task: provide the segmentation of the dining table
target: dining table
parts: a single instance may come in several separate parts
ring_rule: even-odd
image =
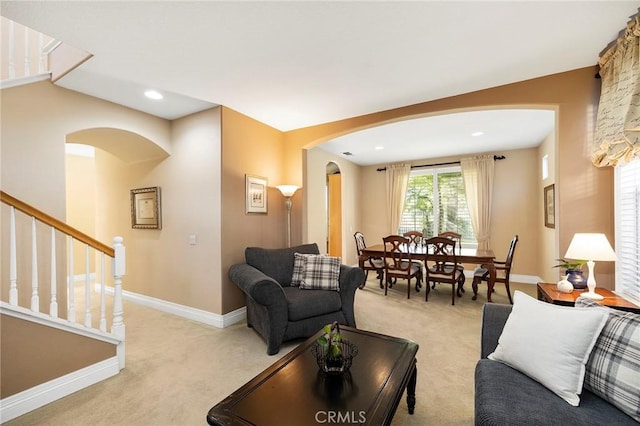
[[[475,264],[487,269],[488,273],[487,288],[487,301],[492,302],[491,297],[495,283],[496,273],[496,269],[494,264],[495,256],[493,250],[466,247],[456,248],[456,258],[459,263],[464,264]],[[426,262],[428,260],[433,261],[437,259],[439,255],[429,252],[428,247],[424,245],[414,245],[413,244],[400,246],[402,250],[411,255],[412,259]],[[384,244],[377,244],[364,248],[361,252],[361,258],[378,257],[384,257]]]

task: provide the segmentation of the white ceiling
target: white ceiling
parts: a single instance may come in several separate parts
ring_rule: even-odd
[[[229,1],[145,1],[141,2],[1,1],[0,14],[95,55],[61,81],[59,85],[170,119],[222,104],[283,131],[300,128],[488,88],[597,64],[599,53],[614,39],[638,9],[638,1],[447,1],[371,1]],[[539,144],[538,119],[543,130],[549,128],[548,114],[530,115],[515,111],[517,120],[491,114],[483,116],[481,122],[468,124],[469,129],[485,130],[485,141],[500,122],[513,122],[491,141],[521,139],[526,129],[532,138],[522,144]],[[396,129],[409,125],[410,136],[435,133],[451,142],[450,149],[461,145],[468,137],[444,135],[443,130],[463,127],[440,118],[419,121],[434,127],[424,130],[409,122],[393,125]],[[428,145],[427,157],[411,152],[414,158],[435,157],[437,147],[395,133],[393,139],[396,152]],[[162,103],[144,99],[141,92],[152,87],[166,94]],[[372,137],[387,139],[383,161],[390,161],[391,137],[366,131]],[[346,139],[328,144],[325,149],[343,151],[353,143]],[[372,164],[379,161],[360,150],[361,160]],[[452,149],[441,155],[456,155],[464,151]],[[364,143],[354,138],[353,152]],[[496,149],[509,149],[509,145],[496,145]]]

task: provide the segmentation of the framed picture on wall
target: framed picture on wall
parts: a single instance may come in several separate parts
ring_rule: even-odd
[[[246,174],[245,176],[246,194],[246,213],[267,213],[267,179],[263,177]]]
[[[555,195],[554,184],[544,187],[544,216],[545,226],[549,228],[555,228]]]
[[[131,189],[131,212],[132,228],[137,229],[161,229],[161,215],[160,192],[160,187],[148,187],[148,188]]]

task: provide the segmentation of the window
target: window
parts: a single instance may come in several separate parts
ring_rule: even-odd
[[[404,209],[399,231],[400,234],[412,230],[422,231],[426,237],[434,236],[445,231],[453,231],[461,234],[463,246],[476,246],[477,242],[473,230],[466,202],[462,173],[460,167],[455,168],[420,170],[412,171],[409,180]]]
[[[640,176],[640,159],[625,165],[617,166],[615,170],[615,226],[616,230],[615,243],[617,259],[616,264],[616,292],[640,303]]]

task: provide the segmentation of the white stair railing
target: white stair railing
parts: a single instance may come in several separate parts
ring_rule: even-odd
[[[6,18],[2,17],[0,22],[3,27],[6,27],[6,39],[2,40],[2,50],[6,51],[7,59],[6,67],[2,68],[1,80],[29,77],[42,74],[49,72],[48,55],[61,43],[48,36]]]
[[[125,249],[122,237],[115,237],[113,247],[108,246],[56,219],[1,191],[0,200],[9,206],[9,233],[10,237],[9,250],[9,272],[10,278],[9,305],[19,306],[21,284],[18,265],[18,254],[25,251],[20,249],[19,242],[31,241],[30,259],[31,281],[30,311],[40,313],[40,293],[47,287],[39,286],[37,238],[37,223],[50,227],[51,238],[50,245],[50,302],[48,315],[52,318],[59,318],[57,284],[57,259],[59,255],[56,245],[57,234],[67,235],[69,243],[67,253],[69,261],[67,288],[67,321],[75,324],[76,316],[74,266],[74,244],[78,242],[85,245],[84,298],[84,322],[80,325],[103,333],[107,333],[107,301],[105,296],[106,278],[105,260],[107,256],[112,258],[111,271],[114,279],[113,308],[110,333],[124,342],[125,328],[123,317],[122,280],[125,273]],[[91,254],[97,254],[100,261],[100,288],[97,306],[92,297],[92,285],[91,276],[99,277],[91,268]],[[16,210],[24,213],[31,223],[29,236],[17,235]],[[99,312],[99,322],[94,326],[92,322],[92,311]],[[118,351],[121,368],[124,368],[124,351]]]

